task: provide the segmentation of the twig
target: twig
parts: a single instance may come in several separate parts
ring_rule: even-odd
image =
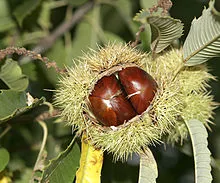
[[[89,10],[91,10],[94,4],[94,1],[89,1],[83,5],[78,9],[75,12],[72,16],[71,19],[67,20],[60,25],[47,37],[43,39],[39,43],[36,47],[33,48],[33,51],[37,53],[42,53],[44,52],[52,46],[56,40],[75,25]]]
[[[36,175],[34,175],[36,171],[42,171],[44,166],[43,164],[44,164],[45,155],[44,150],[45,147],[48,134],[48,130],[45,122],[41,121],[38,121],[38,122],[42,128],[43,130],[43,138],[41,146],[41,148],[38,155],[37,160],[34,167],[32,178],[30,181],[30,183],[34,182],[34,180],[36,180],[41,179],[34,176]]]
[[[70,29],[92,8],[94,4],[94,0],[90,0],[79,8],[75,12],[70,19],[64,22],[59,26],[47,37],[41,40],[37,46],[32,49],[32,51],[28,50],[24,48],[9,47],[0,51],[0,61],[8,55],[14,54],[15,53],[22,56],[29,57],[32,59],[36,60],[36,59],[40,60],[45,63],[46,67],[49,68],[53,67],[56,71],[58,73],[65,73],[66,71],[65,69],[61,69],[57,66],[56,62],[52,62],[46,57],[42,57],[41,54],[51,47],[57,39]],[[23,64],[30,61],[29,59],[21,59],[19,64]]]
[[[144,25],[142,25],[139,27],[139,31],[136,33],[136,37],[135,42],[134,40],[131,44],[131,47],[135,47],[139,44],[140,40],[140,34],[145,30]]]
[[[12,128],[11,125],[8,125],[0,135],[0,139],[5,135],[6,135],[8,131]]]
[[[163,10],[162,14],[163,12],[163,14],[167,14],[169,10],[172,6],[172,4],[171,0],[159,0],[157,5],[156,5],[149,9],[150,13],[156,12],[158,9],[158,8],[162,8]]]
[[[19,55],[26,56],[24,57],[29,57],[34,60],[40,60],[45,63],[46,67],[49,68],[53,67],[56,71],[58,73],[65,73],[66,71],[65,69],[61,69],[57,66],[56,62],[54,62],[50,61],[47,57],[42,57],[41,54],[39,54],[33,51],[27,50],[24,48],[8,47],[8,48],[0,50],[0,61],[6,57],[6,56],[11,55],[15,53]]]

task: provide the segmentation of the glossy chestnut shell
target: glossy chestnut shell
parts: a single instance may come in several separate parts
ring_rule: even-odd
[[[153,99],[157,90],[157,86],[156,82],[148,73],[141,69],[137,67],[128,67],[121,70],[116,73],[109,76],[105,76],[100,79],[95,85],[93,90],[89,96],[89,98],[91,109],[97,120],[101,123],[106,126],[116,126],[120,125],[136,116],[141,114],[146,111]],[[117,80],[117,78],[115,74],[119,75]]]

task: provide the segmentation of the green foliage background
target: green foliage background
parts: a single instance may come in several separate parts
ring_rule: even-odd
[[[98,44],[104,45],[111,41],[129,42],[135,40],[135,34],[138,30],[139,24],[131,20],[141,8],[147,7],[151,7],[153,1],[143,0],[138,1],[126,0],[101,0],[97,1],[79,0],[0,0],[0,50],[9,46],[24,47],[30,50],[40,51],[43,55],[56,62],[59,67],[69,66],[73,65],[73,60],[88,51],[88,47],[96,49]],[[16,81],[12,82],[8,85],[5,81],[5,77],[0,75],[0,90],[5,90],[0,92],[0,134],[10,126],[10,130],[0,139],[0,148],[6,148],[11,156],[9,162],[4,162],[7,166],[6,171],[8,175],[13,175],[13,182],[20,183],[27,182],[31,175],[40,147],[42,140],[42,130],[36,121],[36,117],[43,112],[48,110],[48,105],[38,105],[43,103],[44,99],[49,102],[53,102],[53,91],[56,87],[58,75],[53,68],[49,69],[41,61],[23,57],[13,54],[11,58],[0,62],[0,68],[3,69],[6,62],[10,62],[14,70],[19,73],[20,83]],[[155,157],[158,164],[159,172],[158,182],[183,183],[183,182],[192,183],[194,177],[193,159],[191,155],[190,143],[185,143],[183,147],[171,147],[162,145],[152,148]],[[112,163],[112,157],[106,154],[102,174],[102,181],[105,183],[136,183],[138,178],[138,166],[134,159],[125,163]],[[208,1],[204,0],[184,0],[186,1],[173,0],[173,6],[170,11],[171,16],[181,20],[184,24],[184,34],[180,40],[175,46],[179,47],[184,41],[189,30],[192,19],[200,16],[204,6],[208,6]],[[73,135],[70,127],[66,127],[63,123],[54,123],[59,119],[53,118],[46,121],[49,132],[46,148],[48,154],[47,160],[54,158],[65,149],[72,139]],[[209,137],[209,147],[211,150],[213,158],[213,167],[214,183],[220,182],[220,110],[217,108],[214,123],[216,124],[211,126],[212,130]],[[69,30],[59,37],[50,45],[48,39],[61,23],[71,20],[71,17],[86,3],[96,3],[89,12]],[[220,79],[220,65],[219,58],[215,58],[208,62],[211,72]],[[211,82],[212,92],[217,102],[220,102],[220,81]],[[29,92],[34,98],[38,98],[41,100],[36,100],[32,106],[26,106],[23,90]],[[146,41],[139,46],[144,51],[149,50],[149,33],[144,31],[143,35]],[[16,108],[22,108],[23,110],[21,115],[16,116],[16,112],[11,114]],[[9,101],[4,100],[4,94],[11,97]],[[22,106],[16,105],[18,97]],[[28,87],[24,84],[29,78],[29,83]],[[4,117],[5,111],[10,111],[8,115]],[[11,106],[9,109],[5,106]],[[5,119],[11,119],[6,122]]]

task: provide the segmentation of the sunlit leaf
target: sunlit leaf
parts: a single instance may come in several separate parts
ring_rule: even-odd
[[[156,183],[156,180],[158,176],[158,173],[157,164],[152,153],[150,149],[146,149],[145,152],[140,155],[140,164],[139,175],[139,179],[138,183]]]
[[[8,163],[10,158],[9,152],[4,148],[0,148],[0,172],[4,170]]]
[[[32,104],[28,106],[25,92],[20,92],[8,90],[1,90],[0,93],[0,124],[10,119],[27,111],[43,103],[44,102],[44,98],[38,99],[34,99],[33,103]]]
[[[73,140],[66,150],[61,153],[60,153],[58,157],[50,161],[49,165],[44,170],[42,182],[49,182],[58,183],[63,182],[68,183],[72,183],[74,179],[76,171],[79,165],[79,161],[80,153],[79,148],[77,144],[73,144],[74,142],[74,140]]]
[[[211,154],[208,148],[208,142],[207,140],[208,134],[202,122],[198,121],[200,120],[193,119],[193,120],[186,121],[186,124],[188,128],[192,143],[193,151],[195,166],[195,183],[210,183],[212,182],[211,167],[211,160],[210,156]]]
[[[88,182],[95,183],[100,183],[101,181],[101,172],[103,161],[103,151],[100,149],[96,149],[92,146],[90,142],[85,139],[88,138],[84,135],[83,134],[82,140],[82,144],[80,162],[80,166],[76,173],[76,183]]]
[[[23,3],[16,7],[16,8],[13,13],[13,14],[17,20],[20,26],[21,26],[24,19],[26,17],[32,13],[40,4],[41,0],[26,0],[22,2]]]
[[[22,72],[22,71],[17,62],[12,60],[13,59],[7,59],[5,63],[0,69],[0,78],[11,90],[18,91],[24,91],[27,87],[29,82],[27,76],[23,75]]]
[[[183,46],[183,53],[184,57],[185,65],[190,66],[200,64],[205,62],[211,58],[218,56],[220,56],[220,15],[214,14],[212,10],[214,8],[213,5],[214,1],[210,1],[210,6],[208,9],[204,9],[202,15],[202,16],[197,19],[194,19],[192,22],[191,28]]]

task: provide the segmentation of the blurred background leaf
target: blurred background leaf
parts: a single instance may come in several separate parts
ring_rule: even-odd
[[[24,18],[31,14],[37,7],[40,4],[41,0],[25,0],[27,1],[23,1],[20,5],[19,4],[16,8],[13,13],[18,22],[21,27],[22,25],[22,21],[23,23]]]
[[[4,148],[0,148],[0,172],[4,170],[8,163],[10,158],[9,152]]]

